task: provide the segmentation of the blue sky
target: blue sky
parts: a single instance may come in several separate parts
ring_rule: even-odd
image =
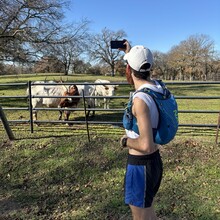
[[[66,11],[65,15],[68,21],[78,21],[83,18],[86,18],[91,21],[90,28],[91,33],[101,33],[101,31],[104,27],[113,31],[124,30],[127,35],[127,39],[132,42],[132,45],[142,44],[153,50],[157,50],[163,52],[168,52],[172,46],[177,45],[182,41],[187,39],[189,36],[197,34],[204,34],[209,36],[215,43],[215,49],[220,51],[220,0],[150,0],[126,0],[113,0],[109,1],[105,0],[71,0],[70,10]]]

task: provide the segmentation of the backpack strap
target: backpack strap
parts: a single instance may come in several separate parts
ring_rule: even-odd
[[[155,102],[155,98],[158,99],[165,99],[169,98],[171,94],[169,90],[168,90],[166,86],[162,81],[163,80],[154,80],[156,81],[160,84],[163,90],[163,93],[158,92],[146,87],[136,91],[134,94],[134,95],[138,92],[143,92],[151,96],[154,100]]]
[[[167,88],[165,84],[160,80],[156,80],[161,86],[163,90],[163,93],[158,92],[146,87],[136,91],[135,94],[138,92],[143,92],[151,96],[154,101],[158,111],[159,117],[160,118],[160,114],[159,105],[158,107],[159,103],[157,102],[158,98],[160,100],[164,100],[170,98],[171,94],[169,90]],[[157,126],[157,128],[152,128],[153,132],[153,135],[155,135],[157,131],[160,121],[160,119],[159,120]]]
[[[147,88],[146,87],[136,91],[134,94],[138,92],[143,92],[151,96],[155,103],[158,110],[159,115],[159,119],[158,123],[157,128],[152,128],[153,134],[154,142],[160,144],[165,144],[172,140],[175,135],[178,128],[178,114],[177,104],[173,96],[162,81],[157,81],[162,87],[163,89],[163,93],[156,92],[151,89]],[[132,114],[132,103],[133,97],[132,95],[129,102],[123,118],[123,125],[126,129],[131,130],[139,134],[139,132],[137,124],[137,119]]]
[[[160,84],[163,90],[163,95],[168,98],[170,97],[170,92],[167,88],[163,81],[161,80],[154,80],[156,81]]]

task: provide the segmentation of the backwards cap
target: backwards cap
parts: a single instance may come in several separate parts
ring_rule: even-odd
[[[152,66],[153,62],[153,56],[151,51],[147,48],[141,45],[137,45],[137,46],[132,47],[129,53],[125,54],[124,59],[125,61],[126,59],[131,68],[135,70],[140,72],[144,72],[149,71]],[[145,64],[148,63],[150,64],[150,67],[147,69],[142,69],[143,64]]]

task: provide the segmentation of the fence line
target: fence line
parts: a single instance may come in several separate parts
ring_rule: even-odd
[[[30,81],[26,83],[14,83],[0,84],[0,86],[8,86],[6,87],[15,86],[25,86],[29,88],[29,95],[17,96],[0,96],[0,99],[8,99],[12,98],[29,99],[29,107],[7,108],[7,107],[1,109],[5,110],[24,110],[29,111],[30,115],[30,119],[26,120],[8,120],[9,123],[30,123],[31,128],[31,132],[33,132],[33,118],[32,114],[33,110],[41,110],[52,111],[63,110],[65,109],[59,108],[32,108],[31,101],[32,98],[40,97],[43,98],[59,98],[63,96],[32,96],[31,92],[31,88],[32,82]],[[85,101],[83,104],[83,108],[76,108],[72,109],[70,108],[64,110],[76,111],[87,111],[85,110],[96,111],[119,112],[123,113],[124,108],[109,109],[97,108],[86,108]],[[88,128],[88,124],[110,124],[120,126],[122,126],[122,122],[104,121],[88,121],[85,116],[85,121],[68,121],[68,123],[73,124],[86,124]],[[166,82],[166,85],[171,85],[178,84],[176,85],[205,84],[220,84],[220,81],[214,82],[206,82],[197,81],[195,82]],[[94,98],[101,99],[105,98],[114,99],[121,99],[123,98],[127,100],[129,99],[129,95],[123,96],[114,96],[110,97],[108,96],[86,96],[69,96],[72,97],[80,97],[84,100],[87,98]],[[220,96],[175,96],[176,99],[220,99]],[[212,114],[219,113],[219,111],[211,110],[179,110],[179,113],[199,113],[197,114],[203,113]],[[212,124],[180,124],[179,127],[215,127],[218,125]],[[36,123],[66,123],[66,121],[58,121],[54,120],[50,121],[37,120]],[[103,85],[128,85],[128,83],[122,82],[116,82],[112,83],[103,83]],[[80,85],[100,85],[100,83],[75,83],[73,84]],[[57,83],[34,83],[34,85],[57,85]],[[71,85],[74,83],[69,82],[67,83],[59,83],[59,85]]]

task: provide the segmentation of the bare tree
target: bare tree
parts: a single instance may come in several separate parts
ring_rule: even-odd
[[[191,36],[187,39],[183,41],[178,45],[172,47],[168,54],[168,64],[170,68],[171,72],[170,73],[174,71],[174,72],[179,74],[179,77],[181,80],[186,78],[186,77],[192,80],[197,78],[198,79],[200,78],[205,79],[207,78],[208,70],[207,66],[210,61],[212,60],[214,52],[214,43],[209,36],[200,34],[202,35],[193,35]]]
[[[72,73],[83,74],[88,73],[89,69],[91,68],[91,64],[82,60],[76,59],[75,59],[73,63],[72,69]]]
[[[185,57],[185,70],[190,76],[190,80],[196,79],[195,78],[197,73],[198,74],[202,74],[204,70],[205,65],[207,65],[207,62],[212,58],[214,50],[214,43],[209,36],[200,34],[202,35],[194,35],[190,36],[187,40],[181,42],[180,45],[182,51],[180,51],[182,57]],[[207,75],[207,71],[203,74]]]
[[[57,42],[64,41],[64,39],[60,38],[59,32],[62,28],[59,22],[62,20],[63,16],[62,10],[68,3],[64,0],[37,0],[39,1],[31,0],[11,0],[10,3],[6,0],[0,0],[0,60],[16,61],[19,60],[23,61],[30,60],[32,56],[36,56],[39,52],[41,48],[40,44],[45,43],[53,43]]]
[[[56,56],[46,56],[48,57],[43,57],[38,61],[35,63],[34,68],[34,72],[37,73],[59,73],[65,71],[63,70],[64,68],[62,62],[58,60]]]
[[[120,51],[118,50],[112,50],[110,47],[110,41],[113,40],[120,40],[125,38],[126,37],[126,33],[122,30],[116,31],[112,31],[106,28],[104,28],[101,33],[102,34],[97,34],[92,37],[89,49],[89,53],[91,57],[92,60],[96,60],[101,63],[104,63],[110,66],[111,70],[111,75],[114,76],[115,74],[115,65],[117,60],[120,60]]]
[[[207,68],[210,74],[210,79],[218,81],[220,81],[220,55],[216,50],[213,57],[207,64]]]
[[[79,59],[80,56],[85,53],[87,49],[89,36],[88,29],[88,24],[90,23],[87,19],[83,19],[82,21],[78,23],[72,24],[67,28],[63,32],[63,38],[65,38],[65,42],[61,42],[56,44],[45,45],[44,50],[44,55],[48,54],[56,56],[62,63],[64,68],[64,74],[67,75],[70,69],[70,67],[74,65],[74,61]]]
[[[153,70],[155,75],[156,73],[157,77],[158,75],[162,75],[164,79],[168,79],[169,78],[168,73],[169,75],[169,70],[167,60],[167,54],[157,51],[153,51],[154,61]]]

